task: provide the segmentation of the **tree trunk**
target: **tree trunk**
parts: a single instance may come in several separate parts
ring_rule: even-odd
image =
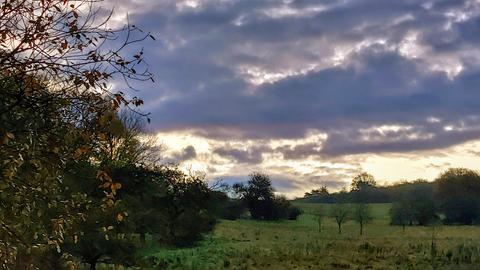
[[[360,222],[360,235],[363,235],[363,222]]]
[[[337,223],[338,225],[338,233],[341,234],[341,223]]]
[[[93,258],[88,262],[90,265],[90,270],[96,270],[96,266],[97,262],[100,257],[101,256],[96,256],[98,257]]]
[[[145,245],[146,241],[146,233],[140,233],[140,240],[142,245]]]

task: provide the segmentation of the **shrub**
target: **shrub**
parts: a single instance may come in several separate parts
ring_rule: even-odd
[[[296,219],[300,213],[300,210],[292,205],[284,196],[275,196],[273,187],[272,189],[271,181],[269,176],[261,173],[251,173],[250,179],[246,185],[242,184],[236,184],[232,187],[240,199],[247,207],[253,219],[262,220]]]
[[[302,211],[300,210],[301,209],[295,206],[292,206],[290,209],[290,211],[288,219],[291,220],[295,220],[299,217],[298,216],[302,214]]]
[[[480,211],[480,175],[476,172],[471,170],[460,168],[456,168],[454,169],[450,169],[445,172],[436,179],[435,194],[435,198],[438,204],[438,208],[445,216],[445,223],[470,224],[479,217]]]
[[[233,199],[229,199],[225,204],[221,212],[221,218],[229,220],[235,220],[243,216],[247,210],[244,204],[241,200]]]

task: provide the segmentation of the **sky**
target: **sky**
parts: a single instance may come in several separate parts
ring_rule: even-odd
[[[154,35],[157,41],[145,41],[145,55],[156,82],[152,84],[138,84],[138,95],[144,99],[143,111],[151,113],[151,123],[147,129],[166,147],[162,154],[165,161],[179,163],[185,170],[205,172],[208,179],[222,179],[228,183],[247,180],[249,172],[258,171],[269,174],[277,191],[290,197],[301,196],[304,192],[325,185],[333,191],[347,186],[355,175],[364,171],[371,173],[380,184],[420,178],[432,180],[449,167],[479,168],[480,138],[480,6],[479,0],[442,0],[434,1],[412,0],[292,0],[286,1],[274,0],[115,0],[113,23],[125,23],[127,12],[129,21]]]

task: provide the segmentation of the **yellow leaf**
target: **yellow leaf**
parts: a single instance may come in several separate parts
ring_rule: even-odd
[[[83,146],[77,149],[76,150],[74,154],[74,159],[78,160],[81,157],[89,151],[89,147],[87,146]]]
[[[116,183],[111,185],[111,190],[114,195],[116,194],[117,190],[121,188],[122,185],[120,183]]]
[[[108,139],[107,135],[104,133],[100,133],[99,135],[99,139],[102,141],[104,141]]]
[[[112,181],[111,177],[107,174],[107,172],[99,170],[97,173],[97,178],[103,181],[105,181],[112,182]]]
[[[110,199],[107,200],[107,205],[108,207],[112,207],[114,205],[114,201]]]
[[[118,213],[117,216],[117,220],[118,222],[122,222],[124,218],[125,217],[121,214],[123,213]]]
[[[14,139],[15,138],[14,134],[10,133],[11,132],[6,132],[4,135],[3,139],[2,140],[3,144],[5,144],[9,142],[9,141]]]
[[[101,185],[98,187],[105,189],[109,188],[111,184],[110,182],[106,182]]]

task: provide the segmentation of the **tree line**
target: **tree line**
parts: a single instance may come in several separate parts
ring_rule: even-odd
[[[421,179],[410,182],[406,181],[388,186],[378,186],[372,175],[365,173],[357,175],[352,181],[350,191],[342,190],[331,194],[325,186],[306,193],[304,197],[297,201],[301,202],[342,204],[343,203],[365,204],[372,203],[391,203],[391,224],[404,226],[419,225],[425,225],[441,223],[448,225],[453,224],[461,224],[465,225],[480,224],[480,175],[475,171],[463,168],[451,168],[442,173],[432,183]]]

